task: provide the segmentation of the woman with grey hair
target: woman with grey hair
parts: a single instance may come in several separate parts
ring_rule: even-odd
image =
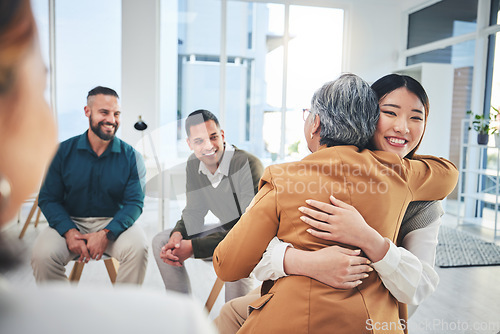
[[[444,197],[453,190],[457,179],[457,170],[449,161],[428,156],[419,160],[403,160],[391,153],[360,150],[357,146],[364,146],[373,135],[379,114],[377,99],[370,87],[360,78],[350,73],[322,86],[313,96],[311,112],[305,121],[304,132],[308,146],[312,153],[301,161],[268,167],[262,177],[259,191],[244,215],[217,248],[214,254],[214,267],[219,277],[225,281],[233,281],[248,276],[260,259],[271,239],[275,236],[301,250],[316,250],[339,243],[315,238],[307,231],[311,227],[301,221],[299,208],[305,200],[327,201],[331,194],[358,209],[370,226],[383,236],[395,242],[401,219],[398,214],[413,200],[436,200]],[[331,287],[305,276],[289,276],[278,279],[271,287],[263,287],[263,296],[250,305],[252,311],[240,332],[329,333],[334,329],[336,333],[360,333],[369,332],[366,325],[370,322],[389,324],[396,334],[404,332],[399,323],[399,313],[396,300],[384,286],[378,276],[372,272],[356,289],[344,290]]]
[[[319,116],[320,124],[319,144],[328,146],[329,147],[339,145],[353,145],[361,149],[365,147],[374,134],[379,116],[378,101],[376,96],[370,87],[360,78],[352,74],[344,74],[338,79],[324,86],[314,93],[311,103],[311,109]],[[314,151],[309,147],[312,152]]]

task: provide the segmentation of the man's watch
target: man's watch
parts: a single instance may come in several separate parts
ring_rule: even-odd
[[[108,229],[104,228],[106,229],[101,230],[104,231],[106,234],[106,236],[108,240],[112,240],[112,232]]]

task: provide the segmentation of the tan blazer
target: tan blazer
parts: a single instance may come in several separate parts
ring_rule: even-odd
[[[298,162],[269,166],[265,171],[260,183],[260,189],[246,212],[215,250],[213,260],[217,275],[224,281],[234,281],[248,276],[259,261],[270,240],[275,236],[301,250],[316,250],[335,243],[315,238],[305,231],[311,227],[301,221],[298,207],[305,205],[306,198],[327,202],[330,194],[354,206],[371,226],[383,236],[396,241],[402,218],[410,201],[442,199],[452,191],[457,181],[458,173],[456,168],[450,161],[433,157],[421,157],[417,160],[401,159],[394,154],[386,152],[359,151],[355,146],[337,146],[329,148],[323,148]],[[346,290],[336,289],[304,276],[289,276],[278,279],[269,292],[251,305],[255,308],[241,329],[241,333],[343,333],[347,334],[376,333],[403,333],[403,326],[399,326],[398,303],[384,286],[376,273],[372,272],[358,288]]]

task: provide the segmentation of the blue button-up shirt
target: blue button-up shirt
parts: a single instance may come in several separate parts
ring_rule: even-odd
[[[69,139],[61,143],[48,171],[46,178],[39,195],[39,205],[50,226],[58,231],[62,235],[72,228],[77,228],[75,224],[70,217],[114,217],[106,227],[111,231],[110,239],[115,239],[124,231],[133,224],[142,212],[144,197],[145,168],[142,156],[129,145],[115,137],[102,155],[98,157],[92,149],[88,139],[87,133]]]

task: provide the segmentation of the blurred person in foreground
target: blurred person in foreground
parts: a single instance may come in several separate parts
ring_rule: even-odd
[[[37,32],[29,0],[0,0],[0,276],[8,273],[20,260],[20,254],[11,252],[9,246],[16,240],[7,240],[2,231],[8,221],[14,217],[23,202],[39,187],[43,175],[57,148],[56,128],[52,114],[44,98],[46,69],[42,60],[36,36]],[[151,292],[129,288],[115,289],[108,288],[76,289],[55,285],[36,289],[16,286],[1,276],[0,281],[0,333],[61,333],[69,330],[73,333],[138,333],[159,332],[168,327],[179,333],[215,333],[199,307],[189,300],[176,296],[167,297]]]

